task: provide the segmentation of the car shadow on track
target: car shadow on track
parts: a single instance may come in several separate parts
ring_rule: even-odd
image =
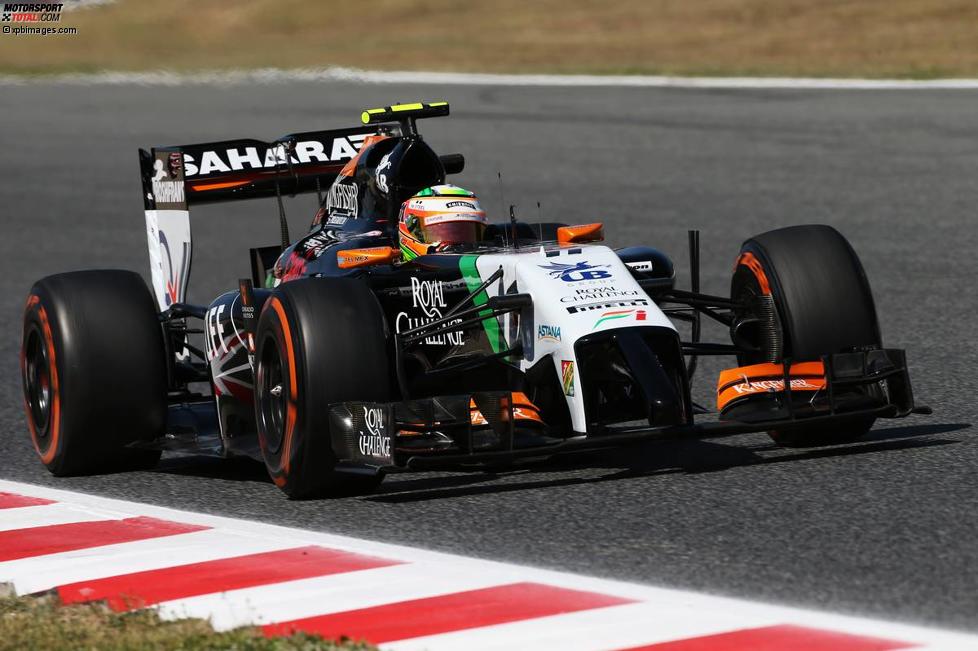
[[[717,472],[737,467],[782,463],[950,445],[961,441],[947,438],[927,438],[971,428],[969,423],[940,424],[891,427],[874,430],[858,441],[850,444],[802,449],[781,448],[773,443],[754,445],[731,445],[698,439],[638,444],[600,452],[569,454],[511,471],[496,473],[478,472],[462,475],[399,479],[384,484],[377,492],[359,499],[393,503],[422,501],[614,481],[664,474]],[[547,474],[586,471],[600,472],[605,469],[615,469],[610,474],[547,478]]]
[[[272,482],[264,465],[257,461],[245,458],[222,459],[208,456],[185,455],[174,457],[165,457],[153,471],[166,474],[232,481],[265,483],[270,485]]]

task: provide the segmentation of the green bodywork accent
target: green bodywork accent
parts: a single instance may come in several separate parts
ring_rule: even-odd
[[[483,283],[476,266],[477,255],[463,255],[460,259],[459,266],[462,276],[470,293],[476,290]],[[494,353],[498,353],[502,348],[498,318],[489,318],[482,321],[487,338]],[[474,306],[481,306],[488,302],[487,291],[483,290],[473,298]],[[489,309],[479,312],[480,317],[490,313]]]

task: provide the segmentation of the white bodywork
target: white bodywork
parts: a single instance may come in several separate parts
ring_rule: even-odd
[[[166,310],[171,304],[185,301],[191,261],[191,230],[189,212],[185,210],[145,210],[151,274],[154,293],[161,311]]]
[[[522,339],[524,346],[524,359],[519,363],[524,371],[545,355],[552,354],[558,377],[562,380],[574,430],[583,433],[588,429],[574,345],[580,338],[594,333],[626,327],[655,326],[675,330],[674,326],[639,285],[617,254],[606,246],[594,245],[557,246],[551,245],[495,254],[482,254],[475,261],[480,278],[487,279],[502,266],[503,278],[486,288],[489,296],[519,293],[529,294],[533,300],[532,320],[527,319],[516,329],[511,314],[500,318],[500,333],[509,348]],[[567,363],[572,364],[569,379],[566,371]]]

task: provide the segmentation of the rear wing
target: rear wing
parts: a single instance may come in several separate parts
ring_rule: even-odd
[[[450,115],[448,102],[402,104],[367,110],[361,114],[361,127],[290,134],[272,142],[244,139],[139,150],[143,196],[153,288],[161,312],[173,304],[185,302],[191,262],[192,244],[189,208],[194,205],[296,194],[321,190],[330,186],[348,162],[357,156],[365,140],[372,134],[416,136],[416,120]],[[462,155],[453,154],[440,157],[447,174],[460,172],[465,164]]]
[[[276,196],[277,191],[288,195],[316,190],[317,184],[321,187],[329,185],[348,161],[356,156],[364,140],[379,131],[378,126],[361,126],[352,128],[291,134],[270,142],[242,139],[139,150],[145,210],[185,210],[191,205]],[[397,131],[398,124],[382,126],[386,134]]]
[[[376,133],[399,135],[401,126],[395,123],[292,134],[271,142],[243,139],[155,148],[139,151],[143,196],[153,288],[159,307],[164,310],[174,303],[185,302],[191,262],[192,244],[189,207],[202,204],[290,195],[327,189],[347,163],[357,155],[365,139]]]

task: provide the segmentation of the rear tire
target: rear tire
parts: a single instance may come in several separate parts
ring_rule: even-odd
[[[21,368],[28,424],[35,450],[48,470],[58,476],[88,474],[104,470],[153,467],[160,458],[161,451],[130,449],[126,445],[163,436],[167,410],[167,375],[162,331],[153,298],[139,274],[120,270],[94,270],[53,275],[40,280],[32,287],[25,310],[21,356]]]
[[[769,231],[747,240],[741,248],[731,285],[731,295],[734,300],[745,302],[768,293],[773,300],[775,310],[760,327],[769,329],[770,335],[757,337],[761,352],[738,355],[740,365],[769,362],[818,360],[821,356],[860,348],[881,346],[881,337],[872,294],[861,263],[848,241],[834,228],[824,225],[804,225]],[[772,439],[781,446],[803,447],[851,442],[867,433],[876,419],[869,417],[858,417],[840,422],[833,431],[826,431],[823,426],[769,432]]]
[[[267,300],[261,314],[257,330],[256,417],[260,445],[267,469],[275,484],[292,499],[327,495],[334,496],[369,492],[381,482],[382,476],[356,476],[336,471],[337,459],[331,444],[328,404],[346,401],[388,401],[390,394],[386,320],[379,302],[367,286],[359,280],[338,278],[306,278],[282,284]]]

